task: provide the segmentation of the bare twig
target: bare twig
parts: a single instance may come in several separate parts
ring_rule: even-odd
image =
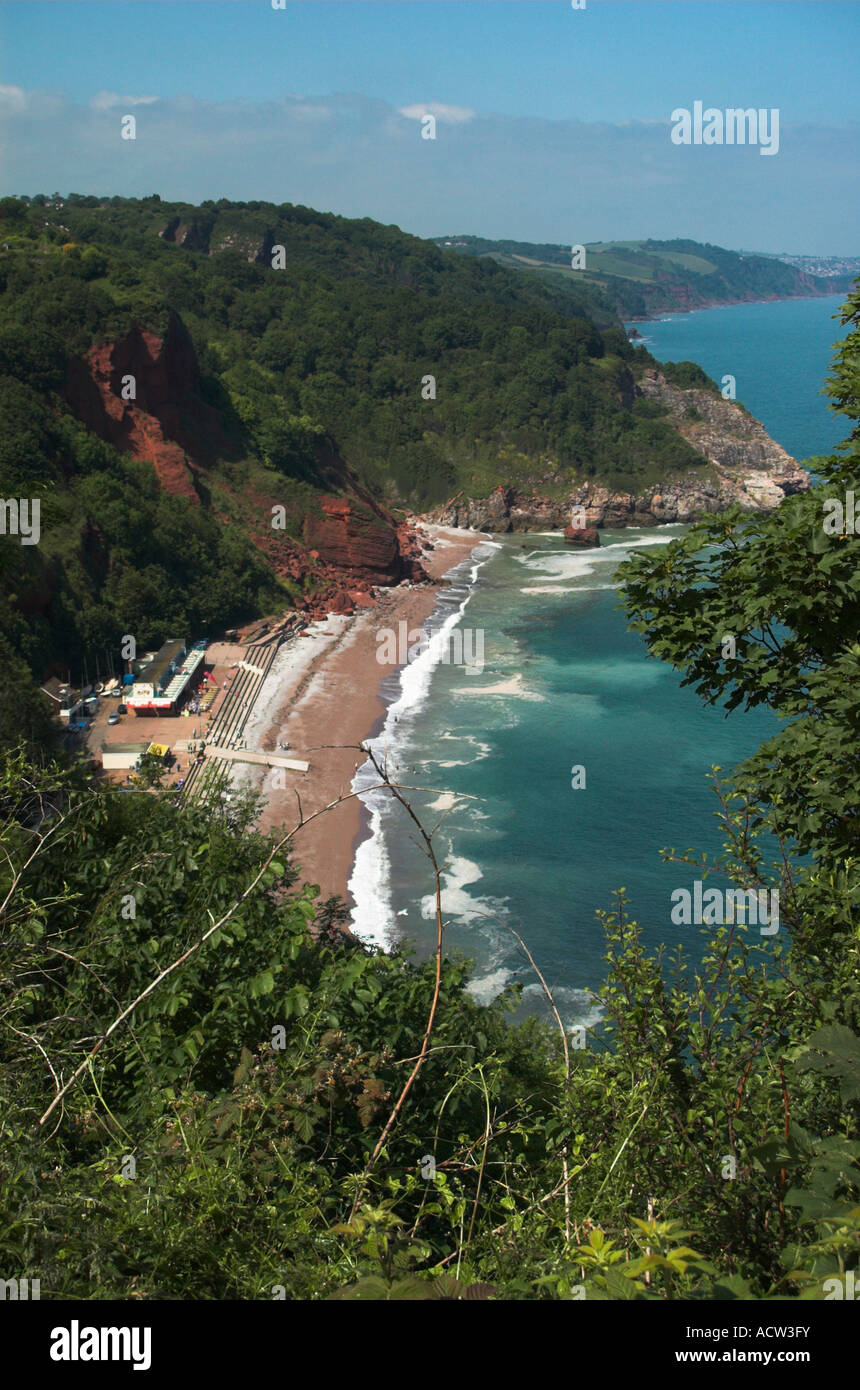
[[[415,824],[425,844],[425,848],[433,869],[436,904],[436,917],[437,933],[435,957],[435,984],[429,1013],[421,1048],[412,1070],[398,1097],[381,1134],[360,1178],[353,1203],[350,1220],[354,1216],[376,1162],[427,1056],[441,988],[442,958],[442,947],[444,928],[441,900],[441,870],[433,849],[431,836],[426,832],[409,804],[403,796],[397,786],[389,782],[373,751],[366,750],[377,773],[389,787]]]
[[[515,937],[528,959],[538,978],[546,996],[560,1032],[563,1045],[565,1065],[565,1086],[566,1098],[569,1091],[570,1079],[570,1062],[567,1035],[562,1020],[547,982],[522,938],[511,926],[506,927]],[[570,1244],[570,1205],[568,1144],[566,1139],[562,1151],[562,1162],[564,1193],[565,1227],[565,1245]]]

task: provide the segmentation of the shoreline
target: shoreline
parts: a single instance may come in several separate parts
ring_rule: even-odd
[[[641,316],[635,316],[629,319],[621,318],[622,325],[643,323],[660,322],[669,317],[682,316],[715,308],[738,307],[754,304],[786,303],[802,300],[836,298],[845,299],[850,291],[836,291],[831,293],[783,296],[776,296],[763,299],[750,299],[723,301],[714,301],[686,308],[667,309]]]
[[[402,666],[378,662],[377,632],[406,623],[409,630],[420,628],[436,607],[438,596],[446,588],[442,576],[471,555],[488,534],[420,523],[431,545],[420,559],[432,583],[377,590],[375,605],[349,617],[330,616],[291,643],[272,668],[272,692],[261,692],[261,712],[249,729],[258,748],[274,749],[281,740],[289,743],[289,755],[309,761],[309,773],[280,772],[280,778],[244,767],[240,784],[264,792],[265,802],[256,826],[263,833],[291,828],[302,821],[293,838],[293,860],[300,873],[299,882],[319,885],[321,901],[335,894],[351,909],[354,904],[348,887],[357,849],[369,830],[369,814],[357,794],[309,822],[307,818],[349,793],[356,773],[365,760],[357,746],[379,733],[388,707],[382,683],[398,675]]]

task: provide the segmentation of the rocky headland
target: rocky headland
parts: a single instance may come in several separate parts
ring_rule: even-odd
[[[564,496],[546,494],[537,482],[533,488],[497,486],[487,497],[459,496],[427,516],[440,524],[501,533],[540,530],[571,530],[565,539],[583,545],[588,531],[629,526],[645,527],[674,522],[688,522],[738,506],[748,513],[764,513],[778,506],[784,497],[808,489],[809,475],[740,404],[726,400],[706,388],[682,388],[671,384],[659,370],[648,369],[636,386],[636,394],[666,407],[679,432],[702,457],[702,465],[636,490],[619,490],[595,481],[575,482]],[[585,530],[570,525],[572,508],[584,508]]]

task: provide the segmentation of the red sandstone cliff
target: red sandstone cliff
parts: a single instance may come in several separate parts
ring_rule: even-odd
[[[64,394],[83,424],[118,450],[151,463],[164,490],[195,505],[208,505],[228,525],[238,507],[245,530],[281,576],[310,587],[306,605],[315,613],[351,611],[353,606],[368,601],[369,586],[425,577],[418,560],[419,547],[406,523],[398,525],[388,510],[372,497],[328,446],[320,447],[320,476],[338,495],[318,494],[317,507],[293,518],[292,535],[272,526],[273,509],[282,502],[275,492],[266,496],[245,487],[235,492],[217,473],[217,460],[236,452],[217,412],[198,395],[199,367],[193,341],[178,316],[172,313],[164,338],[136,327],[120,340],[92,348],[85,358],[70,362]]]
[[[72,359],[67,373],[66,397],[81,421],[117,450],[151,462],[164,489],[197,505],[201,499],[197,479],[226,443],[218,413],[196,395],[199,378],[197,358],[190,336],[179,318],[172,314],[164,338],[135,327],[123,339],[92,348],[85,359]]]

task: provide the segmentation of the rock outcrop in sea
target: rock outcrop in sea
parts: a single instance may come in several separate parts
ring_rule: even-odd
[[[592,548],[599,547],[601,543],[598,529],[594,527],[582,527],[569,525],[564,528],[563,538],[565,542],[581,548]]]

